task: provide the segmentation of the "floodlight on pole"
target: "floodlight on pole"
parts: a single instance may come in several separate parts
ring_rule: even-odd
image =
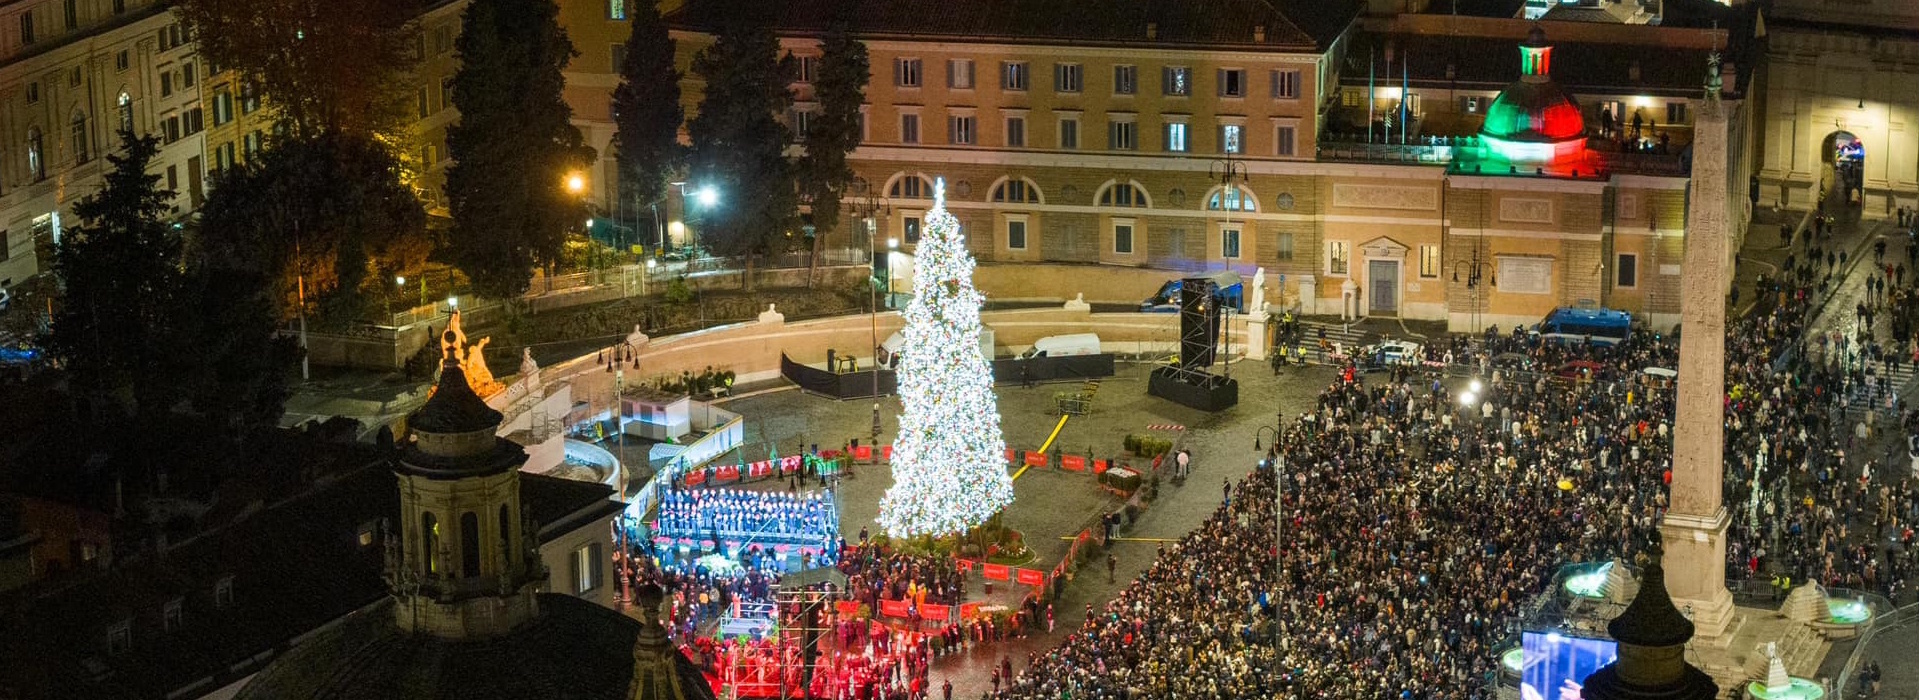
[[[696,191],[697,202],[703,207],[711,208],[717,205],[719,197],[718,190],[711,185],[706,185]]]

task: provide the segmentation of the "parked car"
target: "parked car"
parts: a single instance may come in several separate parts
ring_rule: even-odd
[[[1420,345],[1411,341],[1397,340],[1387,340],[1362,348],[1357,359],[1366,370],[1379,370],[1398,365],[1418,364],[1422,357]]]

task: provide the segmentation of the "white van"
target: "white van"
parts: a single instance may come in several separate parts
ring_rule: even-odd
[[[1031,359],[1041,357],[1065,357],[1100,354],[1100,339],[1094,333],[1079,333],[1044,337],[1036,341],[1033,347],[1021,355],[1019,359]]]
[[[896,331],[885,340],[879,349],[878,361],[885,367],[897,369],[899,360],[899,353],[904,344],[903,331]],[[990,362],[995,358],[993,350],[995,339],[994,331],[990,328],[982,327],[980,337],[980,349],[982,357]]]

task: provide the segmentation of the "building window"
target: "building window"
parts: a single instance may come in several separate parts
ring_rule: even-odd
[[[1688,104],[1684,102],[1671,102],[1667,104],[1667,117],[1666,122],[1670,125],[1677,125],[1686,123],[1688,120]]]
[[[416,92],[417,118],[424,119],[431,114],[430,103],[430,97],[427,88],[421,87]]]
[[[921,218],[917,216],[911,216],[903,218],[903,236],[907,244],[915,244],[920,240],[922,223]]]
[[[1282,232],[1277,235],[1278,255],[1278,259],[1282,261],[1290,261],[1294,260],[1295,252],[1295,243],[1294,234],[1290,232]]]
[[[36,183],[46,178],[46,166],[44,158],[44,145],[41,131],[37,128],[31,128],[28,133],[27,154],[27,159],[29,174]]]
[[[1134,251],[1134,225],[1130,222],[1122,223],[1117,221],[1113,226],[1113,253],[1123,255],[1131,255]]]
[[[110,655],[118,655],[126,653],[131,650],[131,619],[126,619],[114,624],[107,629],[107,650]]]
[[[1224,97],[1245,97],[1247,92],[1246,85],[1246,71],[1242,69],[1217,69],[1218,95]]]
[[[818,78],[819,56],[798,56],[796,62],[798,75],[797,82],[808,84],[816,82]]]
[[[791,122],[795,142],[805,142],[810,131],[816,113],[809,110],[794,110],[791,115]]]
[[[1035,203],[1041,203],[1038,187],[1025,178],[1009,178],[1000,182],[992,191],[990,196],[992,202]]]
[[[612,44],[610,47],[610,72],[617,74],[622,74],[626,56],[626,52],[624,44]]]
[[[971,145],[975,142],[976,128],[976,118],[972,116],[955,116],[949,116],[949,143],[956,145]]]
[[[627,19],[627,0],[608,0],[607,13],[608,19],[618,21],[623,21]]]
[[[1348,275],[1350,256],[1349,243],[1345,241],[1328,241],[1327,246],[1327,270],[1329,275]]]
[[[26,90],[26,99],[29,104],[34,104],[38,102],[40,93],[38,81],[28,83]]]
[[[163,143],[171,144],[181,138],[181,127],[179,115],[173,115],[162,119],[160,126],[161,136]]]
[[[263,143],[263,136],[262,132],[256,130],[246,134],[242,141],[243,153],[249,158],[253,157],[261,151]]]
[[[932,183],[922,176],[914,175],[904,175],[897,178],[889,189],[888,196],[894,198],[926,199],[931,197]]]
[[[76,113],[71,122],[71,142],[76,164],[83,164],[91,161],[90,142],[90,136],[87,118],[84,113]]]
[[[421,555],[426,559],[426,569],[429,574],[440,574],[440,531],[436,515],[431,512],[422,512],[421,517]]]
[[[1173,66],[1163,67],[1163,94],[1169,96],[1186,96],[1191,94],[1191,69],[1187,67]]]
[[[124,14],[127,9],[127,4],[126,0],[112,0],[112,10],[114,15]]]
[[[1011,250],[1025,250],[1027,246],[1027,226],[1028,222],[1024,219],[1009,218],[1007,222],[1007,248]]]
[[[1137,66],[1131,65],[1115,65],[1113,71],[1113,93],[1120,95],[1131,95],[1137,93]]]
[[[1137,146],[1137,140],[1136,123],[1128,121],[1116,121],[1109,124],[1109,148],[1113,150],[1135,150]]]
[[[1144,191],[1137,184],[1129,183],[1116,183],[1101,191],[1098,201],[1101,206],[1144,208],[1148,206],[1147,197]]]
[[[901,136],[899,140],[903,143],[914,144],[920,142],[919,125],[919,114],[903,114],[900,116],[901,122]]]
[[[224,125],[233,119],[233,102],[231,92],[225,89],[216,92],[213,102],[213,120],[215,126]]]
[[[918,58],[899,58],[894,60],[894,71],[895,83],[896,87],[917,88],[922,85],[922,60]]]
[[[1477,96],[1466,96],[1460,98],[1461,102],[1461,111],[1470,114],[1479,113],[1481,98]]]
[[[1002,62],[1001,81],[1002,89],[1012,91],[1024,91],[1028,89],[1028,62],[1013,62]]]
[[[214,589],[214,603],[217,608],[223,608],[230,607],[234,601],[233,578],[230,574],[217,580]]]
[[[83,74],[81,68],[77,66],[68,71],[68,83],[69,87],[77,87],[81,84]]]
[[[1083,69],[1081,64],[1056,64],[1054,72],[1055,90],[1062,93],[1078,93],[1082,91],[1083,83]]]
[[[1616,275],[1616,287],[1623,288],[1632,288],[1637,287],[1637,254],[1617,254]]]
[[[1005,118],[1005,136],[1006,146],[1014,148],[1025,147],[1025,129],[1026,121],[1024,116],[1010,116]]]
[[[184,599],[177,597],[163,604],[163,630],[170,632],[181,627],[183,621]]]
[[[444,54],[448,52],[452,49],[452,32],[451,27],[445,26],[435,28],[433,35],[433,42],[434,52],[435,56]]]
[[[192,135],[201,132],[204,128],[204,113],[201,107],[194,107],[184,113],[183,118],[184,130],[184,135]]]
[[[118,97],[117,103],[119,115],[119,130],[126,132],[134,131],[134,114],[132,101],[128,93],[122,92]]]
[[[595,542],[575,549],[570,557],[572,589],[575,595],[584,594],[597,589],[600,584],[602,570],[601,555],[602,547],[601,543]]]
[[[1238,124],[1222,124],[1220,130],[1221,152],[1229,154],[1244,154],[1244,141],[1243,137],[1244,127]]]
[[[182,88],[191,88],[195,86],[197,81],[197,68],[195,63],[183,63],[182,70]]]
[[[130,51],[126,50],[121,50],[116,54],[115,65],[116,72],[124,72],[130,68]]]
[[[250,83],[241,85],[240,110],[240,114],[245,115],[250,114],[259,107],[259,103],[257,91]]]
[[[1241,230],[1237,228],[1222,228],[1221,233],[1221,245],[1222,257],[1230,260],[1239,258],[1241,251]]]
[[[166,189],[171,191],[177,194],[179,188],[177,166],[169,165],[166,169],[165,173]]]
[[[1424,278],[1436,278],[1440,276],[1441,258],[1441,250],[1439,246],[1420,246],[1419,255],[1419,277]]]
[[[160,93],[162,98],[171,96],[173,89],[173,74],[170,70],[159,74],[160,82]]]
[[[1276,126],[1275,155],[1280,156],[1293,156],[1296,152],[1296,127],[1290,125]]]
[[[1164,126],[1164,140],[1165,150],[1171,152],[1184,152],[1188,151],[1187,124],[1183,123],[1169,123]]]
[[[73,30],[79,28],[79,18],[77,4],[77,0],[64,0],[63,13],[66,30]]]
[[[1059,148],[1065,150],[1073,150],[1078,148],[1078,128],[1079,122],[1077,117],[1061,117],[1059,121]]]
[[[970,59],[950,59],[947,63],[947,73],[948,85],[950,89],[973,89],[975,82],[975,71],[974,62]]]
[[[20,15],[19,23],[21,36],[23,44],[33,44],[36,40],[32,11],[28,10]]]
[[[1229,211],[1252,212],[1257,210],[1254,195],[1244,187],[1236,186],[1230,188],[1223,189],[1217,188],[1208,198],[1207,209],[1213,211]]]
[[[1270,74],[1270,88],[1271,97],[1278,99],[1294,99],[1298,97],[1300,81],[1300,71],[1294,70],[1272,70]]]

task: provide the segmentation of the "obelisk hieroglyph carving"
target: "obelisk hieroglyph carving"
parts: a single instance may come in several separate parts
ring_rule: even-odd
[[[1726,535],[1729,519],[1722,502],[1723,456],[1723,405],[1725,378],[1726,297],[1730,282],[1728,261],[1729,230],[1727,172],[1730,163],[1727,140],[1727,107],[1714,98],[1695,102],[1697,112],[1681,287],[1682,325],[1670,507],[1661,524],[1669,593],[1676,603],[1689,611],[1696,628],[1696,641],[1720,645],[1733,617],[1733,603],[1725,582]]]

